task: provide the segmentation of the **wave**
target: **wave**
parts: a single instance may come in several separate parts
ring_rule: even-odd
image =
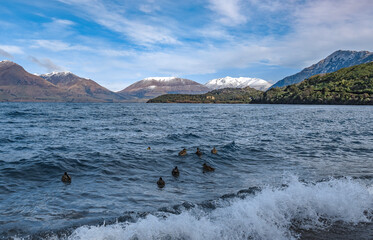
[[[297,239],[301,230],[326,229],[336,223],[341,222],[354,225],[362,223],[372,223],[373,211],[373,187],[365,185],[362,181],[348,178],[340,179],[333,179],[323,182],[308,184],[293,178],[285,186],[277,188],[266,187],[261,190],[253,189],[239,192],[236,197],[229,196],[210,202],[210,205],[202,204],[193,206],[184,204],[179,206],[177,211],[159,211],[139,218],[135,221],[118,222],[110,225],[90,226],[83,226],[74,230],[68,238],[72,240],[97,239]],[[246,193],[245,197],[239,197],[240,193]]]
[[[6,116],[11,117],[21,117],[29,114],[30,113],[19,111],[12,111],[5,113]]]
[[[227,151],[234,151],[238,149],[238,147],[235,142],[236,141],[233,141],[223,146],[223,149]]]
[[[192,133],[184,133],[182,134],[176,133],[172,134],[167,135],[166,139],[168,140],[177,141],[188,141],[196,139],[198,139],[201,137],[197,135]]]

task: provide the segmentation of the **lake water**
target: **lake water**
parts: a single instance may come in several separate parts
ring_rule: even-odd
[[[33,239],[298,239],[373,239],[373,106],[241,105],[167,104],[109,104],[35,103],[0,103],[0,239],[16,238]],[[66,171],[72,176],[72,184],[61,183],[61,176]],[[215,168],[215,172],[203,173],[201,165],[205,162]],[[155,185],[159,177],[163,177],[167,185],[162,190]],[[180,169],[180,177],[174,178],[170,173],[175,165]],[[177,153],[185,147],[189,153],[181,158]],[[195,153],[197,146],[204,154],[199,158]],[[210,154],[212,147],[216,147],[218,155]]]

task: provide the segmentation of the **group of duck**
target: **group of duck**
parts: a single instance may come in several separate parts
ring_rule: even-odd
[[[71,176],[66,172],[65,172],[62,177],[61,180],[62,182],[67,183],[71,183]],[[205,163],[204,162],[202,166],[203,168],[203,172],[211,172],[215,170],[216,169],[210,166]],[[161,176],[157,182],[157,184],[159,188],[163,188],[165,185],[165,181],[164,181]],[[177,166],[175,166],[175,167],[172,171],[172,176],[177,177],[179,177],[180,173]],[[187,155],[187,151],[185,148],[178,153],[179,156],[183,156]],[[202,155],[202,153],[198,147],[197,150],[195,154],[199,157],[203,156]],[[213,149],[211,151],[212,154],[217,154],[217,151],[215,147],[213,147]],[[148,146],[147,150],[151,150],[150,146],[149,148]]]
[[[210,172],[215,171],[215,168],[214,168],[210,166],[205,163],[204,162],[202,166],[203,168],[203,172]],[[165,185],[165,181],[164,181],[161,176],[157,182],[157,184],[159,188],[163,188]],[[172,171],[172,176],[177,177],[181,174],[180,173],[177,166],[175,166],[175,167]],[[183,156],[187,155],[187,151],[185,148],[178,153],[179,156]],[[197,150],[195,153],[198,157],[202,157],[202,153],[198,147]],[[212,154],[217,154],[217,150],[214,146],[213,149],[211,151]],[[148,147],[148,151],[149,150],[152,148]]]

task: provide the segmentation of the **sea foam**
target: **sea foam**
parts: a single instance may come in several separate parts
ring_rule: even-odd
[[[211,211],[198,207],[184,211],[180,214],[160,213],[149,214],[146,218],[140,218],[134,223],[118,223],[110,225],[94,226],[83,226],[76,229],[68,238],[70,239],[184,239],[295,239],[299,236],[291,229],[323,229],[336,222],[340,221],[350,224],[355,224],[372,221],[373,197],[371,187],[357,180],[347,179],[334,179],[327,181],[310,184],[304,183],[293,177],[285,187],[278,188],[268,187],[254,195],[250,195],[243,199],[237,197],[229,200],[220,200],[219,207]]]

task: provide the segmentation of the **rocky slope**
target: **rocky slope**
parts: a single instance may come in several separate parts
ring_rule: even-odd
[[[271,88],[277,87],[281,87],[293,84],[298,83],[314,75],[322,73],[329,73],[334,72],[342,68],[348,67],[364,63],[373,62],[373,53],[366,51],[346,51],[340,50],[333,53],[324,59],[313,65],[304,69],[300,72],[296,74],[287,77],[281,80],[274,84]]]
[[[223,78],[213,79],[207,82],[205,85],[211,89],[235,88],[241,88],[250,87],[259,90],[264,91],[268,89],[268,88],[272,86],[272,84],[262,79],[256,78],[249,78],[245,77],[233,78],[228,76]]]
[[[0,101],[61,101],[64,94],[58,87],[42,78],[29,73],[23,69],[20,65],[10,61],[0,61]]]
[[[210,89],[207,87],[194,81],[186,79],[174,77],[149,77],[135,83],[126,88],[118,93],[125,98],[134,100],[143,101],[165,94],[171,93],[178,94],[199,94],[208,92]]]
[[[43,74],[39,76],[60,88],[65,90],[69,93],[76,96],[95,99],[97,101],[109,101],[107,102],[116,101],[121,101],[123,98],[119,95],[103,87],[94,81],[89,79],[82,78],[70,72],[52,72],[54,73]]]

